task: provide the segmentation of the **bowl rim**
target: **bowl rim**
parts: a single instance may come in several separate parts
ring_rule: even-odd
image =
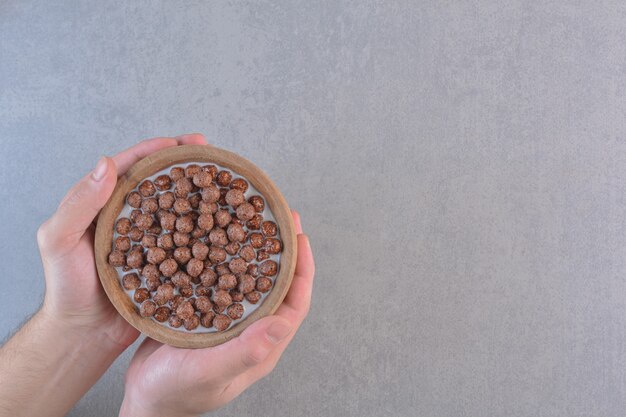
[[[291,284],[295,270],[297,246],[295,227],[289,206],[278,188],[265,172],[245,158],[232,152],[209,145],[183,145],[160,150],[140,160],[131,167],[126,174],[120,177],[110,198],[99,214],[95,236],[95,255],[98,274],[104,290],[114,307],[127,322],[142,333],[158,341],[172,346],[184,348],[199,348],[219,345],[239,335],[250,325],[256,321],[275,312],[283,301]],[[215,164],[230,170],[246,179],[259,191],[273,215],[279,228],[283,245],[278,273],[274,280],[274,286],[257,308],[244,319],[224,332],[196,333],[175,330],[157,322],[151,318],[141,317],[134,303],[122,287],[120,277],[115,268],[108,263],[108,256],[112,248],[115,221],[126,203],[125,198],[127,194],[146,178],[170,166],[193,162]]]

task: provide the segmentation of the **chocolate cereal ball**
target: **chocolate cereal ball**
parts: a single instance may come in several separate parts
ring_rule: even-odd
[[[211,214],[213,213],[211,209],[211,203],[209,203],[203,200],[201,200],[198,204],[198,210],[199,214]]]
[[[274,222],[270,221],[265,221],[264,223],[263,221],[261,228],[265,236],[270,237],[276,236],[277,232],[277,226]]]
[[[212,229],[214,225],[214,223],[213,216],[209,213],[205,214],[199,214],[197,222],[198,228],[202,229],[203,231],[207,231]]]
[[[189,331],[196,329],[200,324],[200,318],[196,315],[195,314],[188,319],[183,321],[185,329]]]
[[[259,273],[266,276],[272,276],[276,275],[278,268],[278,266],[276,262],[272,260],[266,260],[259,265]]]
[[[238,252],[240,248],[240,244],[236,242],[229,242],[224,248],[229,255],[234,256]]]
[[[200,285],[197,285],[194,290],[194,292],[197,297],[206,296],[210,297],[212,294],[212,289],[209,287],[204,286]]]
[[[174,248],[173,235],[169,233],[168,234],[164,234],[158,237],[157,240],[157,246],[163,249],[167,250],[172,249]]]
[[[209,234],[209,240],[213,245],[220,246],[224,246],[228,244],[228,240],[227,233],[222,229],[218,228],[214,228]]]
[[[264,242],[264,249],[267,253],[272,254],[277,254],[281,252],[282,248],[281,241],[275,238],[266,238]]]
[[[212,245],[209,249],[209,258],[211,262],[215,264],[219,263],[224,262],[227,256],[227,255],[226,251],[222,248],[217,246]]]
[[[143,200],[141,204],[141,208],[144,213],[154,214],[158,211],[159,207],[157,199],[153,197],[151,197]]]
[[[143,257],[143,253],[142,249],[138,249],[140,250],[131,250],[131,251],[128,255],[126,260],[126,264],[131,268],[136,269],[138,269],[142,267],[144,263]]]
[[[129,216],[129,217],[132,222],[136,222],[139,215],[142,214],[141,210],[137,209],[133,209],[135,210],[132,210]]]
[[[270,290],[272,286],[272,282],[269,278],[262,276],[257,279],[256,284],[256,289],[262,293],[266,293]]]
[[[243,273],[247,270],[247,265],[246,261],[241,258],[237,257],[232,259],[231,259],[229,263],[229,268],[232,273],[237,275]]]
[[[194,309],[192,305],[189,301],[182,301],[178,307],[176,309],[176,315],[182,319],[184,320],[188,320],[190,318],[194,315]]]
[[[213,297],[213,301],[217,306],[221,307],[225,307],[231,304],[232,303],[232,299],[230,296],[229,292],[224,290],[219,290],[214,293]]]
[[[210,328],[213,327],[213,320],[215,316],[215,312],[210,311],[209,312],[202,314],[200,321],[202,326],[206,328]]]
[[[221,290],[229,290],[234,289],[237,285],[237,279],[235,275],[231,274],[225,274],[220,276],[219,275],[218,284],[218,288]]]
[[[218,314],[213,320],[213,326],[217,329],[215,330],[221,331],[226,330],[230,325],[232,321],[231,318],[225,315],[221,314]]]
[[[159,279],[160,275],[159,271],[157,266],[153,264],[148,264],[143,267],[141,274],[143,276],[147,279]]]
[[[244,312],[244,308],[242,304],[238,303],[235,303],[230,305],[227,309],[227,314],[232,320],[236,320],[241,318],[242,317]]]
[[[163,191],[168,190],[171,186],[172,181],[170,177],[167,175],[159,175],[154,181],[155,186],[158,190]]]
[[[150,229],[153,224],[154,220],[153,216],[149,214],[144,213],[140,213],[137,217],[135,221],[136,226],[141,230],[144,231]]]
[[[185,300],[183,296],[181,295],[175,295],[173,299],[172,299],[170,303],[171,309],[174,312]]]
[[[170,171],[170,176],[173,181],[176,181],[180,179],[185,177],[185,170],[181,167],[173,167]]]
[[[212,269],[208,268],[206,268],[199,276],[201,280],[202,285],[206,287],[210,287],[214,285],[217,281],[217,275]]]
[[[215,213],[214,220],[215,218],[215,223],[218,227],[223,228],[227,226],[231,221],[232,217],[228,210],[222,209],[223,210],[219,210]]]
[[[162,307],[157,308],[155,312],[153,317],[159,322],[164,322],[168,320],[171,312],[169,308],[164,306],[160,306]]]
[[[261,293],[257,291],[252,291],[252,292],[245,294],[245,298],[252,304],[254,304],[258,303],[261,298]]]
[[[265,205],[264,199],[260,196],[256,195],[255,196],[251,196],[248,200],[248,201],[254,208],[257,213],[261,213],[264,211]]]
[[[238,289],[240,293],[246,294],[252,291],[254,291],[255,287],[255,280],[251,275],[247,274],[242,274],[239,278]]]
[[[270,255],[264,250],[260,250],[257,252],[257,256],[256,258],[257,262],[259,262],[269,259]]]
[[[159,286],[158,287],[156,291],[155,298],[158,297],[161,301],[162,299],[163,303],[164,304],[170,301],[174,298],[174,286],[171,284],[166,283]]]
[[[240,205],[244,202],[245,202],[245,198],[243,193],[241,190],[237,189],[232,189],[226,193],[225,199],[228,205],[232,206],[234,208],[238,207]]]
[[[173,207],[175,212],[180,215],[189,213],[192,209],[191,205],[188,199],[184,198],[177,198],[174,203]]]
[[[202,188],[201,193],[202,200],[208,203],[216,203],[220,198],[220,192],[216,185],[214,184],[210,184],[210,185],[204,188]]]
[[[189,178],[181,178],[175,181],[175,185],[174,194],[179,198],[186,198],[191,191],[192,193],[193,185]]]
[[[195,304],[196,310],[202,313],[207,313],[212,310],[212,304],[210,300],[207,296],[199,296],[196,300]]]
[[[247,270],[247,274],[251,275],[253,277],[257,277],[259,273],[258,272],[258,265],[256,264],[249,264]]]
[[[140,315],[143,317],[149,317],[153,316],[156,311],[157,307],[155,303],[150,300],[146,300],[141,303],[140,308]]]
[[[223,187],[225,187],[229,185],[232,179],[232,176],[230,172],[225,170],[221,170],[217,175],[216,180],[217,184]]]
[[[204,263],[200,260],[195,258],[191,258],[188,262],[186,266],[186,270],[188,275],[192,277],[198,277],[202,272],[204,268]]]
[[[159,264],[165,260],[166,256],[165,250],[161,248],[156,247],[152,247],[147,250],[146,255],[146,259],[148,263],[153,264]]]
[[[207,258],[209,251],[209,247],[205,244],[201,242],[196,242],[192,247],[191,251],[193,255],[193,257],[202,261],[203,261]]]
[[[122,283],[125,290],[134,290],[140,287],[141,285],[141,281],[139,277],[136,273],[130,273],[123,276]]]
[[[113,250],[109,255],[108,260],[109,264],[115,267],[121,267],[126,265],[126,257],[124,253],[118,250]]]
[[[198,209],[200,201],[201,202],[202,201],[201,198],[200,194],[195,193],[197,194],[192,194],[188,199],[189,202],[191,206],[194,210]]]
[[[175,201],[175,197],[174,193],[168,191],[158,196],[158,203],[160,208],[166,210],[168,210],[172,208]]]
[[[256,249],[263,247],[264,242],[264,238],[262,234],[258,233],[254,232],[256,233],[252,233],[249,235],[251,246]]]
[[[172,274],[171,280],[174,285],[178,287],[190,287],[191,285],[191,278],[189,275],[182,271],[177,271],[173,276]]]
[[[155,277],[157,278],[151,277],[153,278],[146,278],[146,287],[149,291],[153,292],[157,290],[157,289],[161,284],[160,277]]]
[[[227,234],[228,238],[230,241],[243,242],[246,240],[246,234],[242,226],[241,226],[237,224],[230,224],[227,230]]]
[[[121,235],[126,235],[130,232],[132,225],[131,220],[127,218],[121,218],[116,222],[116,226],[115,228],[117,233]]]
[[[178,266],[177,262],[173,259],[165,259],[159,266],[159,270],[163,276],[168,277],[172,277],[175,272],[177,271],[178,267]]]
[[[241,178],[238,178],[231,181],[230,187],[233,189],[237,189],[244,193],[247,191],[248,187],[248,183],[245,179]]]
[[[150,292],[145,288],[139,288],[135,290],[133,298],[136,303],[142,303],[150,297]]]
[[[249,245],[244,245],[240,250],[239,255],[241,258],[247,262],[249,262],[253,261],[256,255],[254,249]]]
[[[182,326],[183,322],[183,320],[179,317],[175,315],[171,315],[168,321],[169,325],[174,328],[178,328]]]
[[[175,226],[176,230],[182,233],[190,233],[194,228],[194,223],[192,219],[189,215],[185,215],[187,216],[182,216],[177,218]]]
[[[222,275],[229,274],[231,273],[230,269],[228,267],[228,262],[224,262],[220,264],[219,264],[214,267],[215,272],[217,273],[218,277]]]
[[[255,214],[251,219],[246,222],[246,225],[249,230],[259,230],[263,221],[263,216],[259,214]]]
[[[135,226],[136,227],[132,227],[128,235],[131,239],[133,242],[137,242],[141,241],[144,235],[144,232],[139,229],[139,228]]]
[[[179,247],[174,250],[173,258],[181,265],[183,265],[187,264],[192,257],[192,255],[191,250],[187,247]]]
[[[197,187],[202,188],[207,187],[211,184],[213,179],[211,174],[210,173],[206,171],[201,170],[193,176],[193,182]]]
[[[190,285],[189,287],[183,287],[179,288],[179,293],[184,297],[191,297],[193,294],[193,289]]]
[[[173,234],[173,238],[174,244],[178,247],[183,247],[188,245],[190,238],[189,234],[180,232],[176,232]]]
[[[122,252],[126,252],[130,249],[131,245],[131,242],[129,237],[123,236],[119,236],[115,239],[114,244],[114,249]]]
[[[151,248],[156,246],[157,241],[157,237],[154,235],[146,235],[142,238],[141,245],[145,248]]]
[[[214,165],[212,165],[208,164],[210,165],[205,165],[201,167],[201,170],[209,173],[210,174],[212,179],[215,179],[216,175],[217,177],[218,170],[216,166]]]
[[[142,197],[137,191],[133,191],[128,194],[126,201],[128,205],[134,208],[139,208],[141,205],[142,201]]]
[[[251,220],[255,215],[256,213],[253,206],[251,204],[247,203],[243,203],[238,206],[236,210],[237,218],[244,222]]]
[[[199,165],[195,164],[189,164],[185,169],[185,173],[186,177],[191,178],[193,178],[197,173],[201,171],[201,167]]]
[[[149,180],[145,180],[139,185],[138,190],[139,194],[144,197],[149,197],[155,194],[156,190],[155,186],[153,182]]]
[[[231,296],[233,302],[239,302],[243,301],[244,297],[244,294],[237,290],[231,290],[229,293]]]

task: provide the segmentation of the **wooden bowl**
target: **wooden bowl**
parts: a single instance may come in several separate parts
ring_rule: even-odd
[[[146,335],[165,344],[185,348],[201,348],[221,344],[237,336],[247,327],[258,319],[273,314],[282,302],[290,286],[294,274],[296,258],[296,234],[290,210],[284,198],[276,186],[263,171],[249,161],[231,152],[208,145],[186,145],[164,149],[149,156],[136,163],[126,174],[118,179],[117,185],[111,197],[99,215],[95,238],[95,254],[98,273],[104,290],[117,311],[134,327]],[[119,274],[108,262],[108,254],[111,252],[115,221],[125,204],[125,196],[144,179],[170,166],[189,162],[214,163],[233,171],[248,180],[263,196],[278,225],[283,245],[280,261],[279,272],[274,281],[274,286],[257,308],[244,319],[223,332],[195,333],[170,328],[149,318],[141,317],[136,306],[121,285]]]

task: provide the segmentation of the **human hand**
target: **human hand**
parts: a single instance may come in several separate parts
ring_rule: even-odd
[[[294,277],[286,298],[273,316],[266,317],[254,323],[239,336],[219,346],[203,349],[181,349],[165,345],[148,338],[139,347],[132,360],[126,376],[125,396],[119,416],[143,417],[173,416],[180,417],[193,416],[219,408],[232,400],[251,385],[271,372],[309,311],[314,273],[314,261],[308,238],[302,231],[299,215],[293,211],[297,234],[297,263]]]
[[[94,259],[94,235],[96,218],[100,210],[111,196],[119,175],[123,175],[134,163],[146,156],[161,149],[182,144],[206,144],[204,137],[198,133],[171,138],[157,138],[144,141],[110,158],[105,157],[101,158],[95,169],[74,186],[67,194],[52,217],[39,228],[37,238],[45,273],[46,291],[43,305],[40,313],[57,325],[77,331],[84,337],[89,334],[97,333],[99,337],[106,335],[104,339],[108,341],[113,349],[123,350],[137,338],[138,332],[117,313],[106,296],[99,282]]]

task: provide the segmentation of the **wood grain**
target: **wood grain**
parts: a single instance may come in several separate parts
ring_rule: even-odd
[[[290,210],[284,198],[276,186],[263,171],[246,159],[229,151],[206,145],[186,145],[164,149],[139,161],[123,176],[119,178],[117,185],[110,199],[101,212],[98,221],[95,238],[95,249],[96,263],[101,283],[107,295],[119,313],[134,327],[149,337],[172,346],[187,348],[199,348],[213,346],[223,343],[237,336],[247,327],[258,319],[273,314],[282,302],[290,286],[294,274],[296,258],[296,234]],[[117,271],[106,261],[111,250],[114,231],[114,223],[125,203],[125,196],[145,178],[167,167],[189,162],[215,163],[233,171],[247,179],[262,195],[275,218],[279,228],[283,245],[280,262],[280,268],[273,287],[260,306],[243,320],[224,332],[194,333],[169,328],[149,318],[141,317],[137,308],[122,287]]]

